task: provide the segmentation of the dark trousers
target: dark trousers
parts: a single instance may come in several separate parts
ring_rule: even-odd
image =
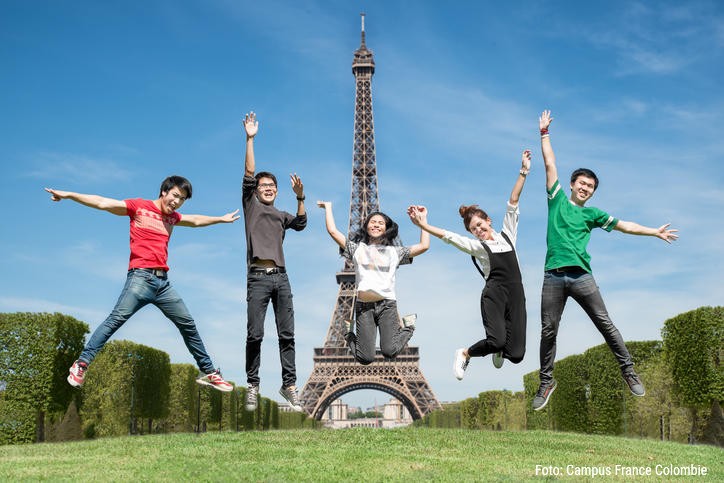
[[[356,322],[356,333],[347,334],[347,342],[356,360],[364,365],[372,363],[375,359],[376,347],[376,333],[379,326],[380,338],[380,349],[384,357],[393,358],[403,349],[413,334],[414,329],[410,327],[401,327],[396,301],[387,299],[375,302],[356,302],[355,308]]]
[[[282,372],[282,382],[285,387],[296,385],[294,322],[294,314],[291,287],[286,273],[276,273],[270,274],[255,272],[249,272],[247,280],[247,321],[246,362],[247,382],[251,385],[258,385],[260,381],[259,375],[261,344],[264,336],[264,323],[268,305],[271,300],[274,312],[279,344],[279,350]]]
[[[611,320],[608,313],[598,287],[593,276],[582,269],[578,271],[558,272],[551,270],[545,272],[542,290],[541,316],[542,322],[540,353],[540,384],[548,384],[552,379],[553,368],[556,351],[556,340],[562,313],[568,297],[572,297],[583,309],[603,336],[605,340],[619,364],[622,374],[632,369],[633,363],[629,352],[620,333]]]
[[[469,357],[481,357],[492,353],[503,352],[503,357],[514,363],[520,363],[525,355],[527,318],[525,297],[522,283],[518,282],[499,283],[491,280],[487,282],[481,296],[481,313],[486,334],[486,338],[477,342],[468,349]]]

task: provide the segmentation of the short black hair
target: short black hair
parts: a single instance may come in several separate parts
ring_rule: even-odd
[[[278,185],[275,175],[269,172],[263,171],[264,172],[260,172],[255,175],[255,180],[257,181],[257,185],[260,178],[264,177],[269,178],[273,180],[275,185]]]
[[[584,176],[590,178],[594,180],[594,192],[598,187],[599,181],[596,175],[592,170],[585,168],[579,168],[574,171],[571,175],[570,183],[572,184],[576,181],[579,176]]]
[[[186,200],[191,199],[192,195],[192,186],[189,180],[181,176],[173,175],[168,177],[162,182],[159,193],[159,197],[163,196],[163,193],[170,191],[173,187],[177,187],[181,190],[186,191]]]

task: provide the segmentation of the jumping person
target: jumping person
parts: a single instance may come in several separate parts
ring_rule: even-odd
[[[356,333],[351,331],[351,324],[347,327],[345,338],[355,359],[363,365],[368,365],[374,361],[376,352],[376,333],[379,326],[380,340],[380,349],[384,357],[393,358],[397,356],[412,336],[415,328],[415,316],[405,316],[401,327],[397,306],[395,288],[396,271],[399,265],[412,263],[412,259],[428,250],[429,246],[429,234],[421,230],[420,243],[410,246],[398,246],[392,245],[398,234],[398,225],[388,216],[378,211],[370,213],[363,222],[359,230],[346,238],[336,227],[332,210],[332,203],[327,201],[319,201],[317,205],[325,210],[325,220],[327,231],[340,248],[341,255],[354,263],[356,279],[355,324]],[[426,217],[424,211],[420,217]]]
[[[288,278],[282,243],[287,229],[301,231],[306,227],[307,219],[304,203],[305,198],[301,179],[295,174],[291,175],[291,185],[297,200],[297,215],[278,210],[273,204],[277,196],[277,179],[271,172],[255,172],[254,139],[258,131],[258,124],[255,113],[245,115],[244,124],[246,139],[245,170],[242,192],[247,248],[247,318],[246,363],[247,381],[246,410],[256,410],[260,381],[259,374],[261,345],[264,334],[264,322],[268,305],[271,300],[275,316],[282,372],[282,385],[279,391],[294,411],[302,411],[296,386],[295,337],[294,315],[291,286]]]
[[[584,168],[575,170],[570,177],[571,199],[566,198],[558,178],[556,164],[548,129],[553,119],[547,110],[540,115],[539,124],[548,198],[547,248],[541,307],[540,385],[532,404],[534,410],[544,409],[557,385],[552,376],[556,351],[556,340],[560,321],[567,298],[572,296],[588,315],[605,340],[618,362],[622,375],[632,394],[636,396],[645,396],[645,389],[640,378],[633,369],[633,361],[620,333],[611,320],[596,282],[592,274],[587,247],[593,228],[601,228],[609,232],[615,230],[628,234],[658,237],[668,243],[678,239],[677,230],[669,229],[670,223],[654,229],[631,222],[620,220],[597,208],[585,206],[598,187],[599,181],[594,172]]]
[[[522,153],[522,164],[509,198],[500,234],[493,229],[491,217],[477,205],[461,206],[459,210],[465,227],[476,238],[470,238],[430,225],[424,215],[427,211],[424,206],[409,206],[408,211],[411,221],[422,229],[470,255],[476,267],[486,281],[480,300],[481,311],[486,337],[469,347],[456,350],[453,369],[456,378],[461,381],[472,357],[483,357],[492,353],[494,366],[500,369],[505,358],[516,364],[522,361],[525,353],[526,335],[526,315],[525,296],[515,248],[519,215],[519,199],[530,168],[531,152],[527,150]]]
[[[95,195],[90,195],[45,188],[55,202],[68,199],[86,206],[130,218],[130,259],[125,285],[113,310],[103,323],[95,330],[79,357],[72,366],[67,380],[72,386],[79,387],[83,385],[87,368],[112,335],[135,313],[149,303],[159,308],[178,328],[186,346],[203,374],[196,382],[226,392],[231,391],[234,387],[222,378],[219,370],[215,369],[199,334],[195,323],[185,304],[168,279],[168,244],[174,226],[201,227],[221,223],[232,223],[238,219],[238,210],[218,217],[182,214],[177,211],[192,195],[192,184],[181,176],[169,176],[162,182],[157,200],[135,199],[118,200]]]

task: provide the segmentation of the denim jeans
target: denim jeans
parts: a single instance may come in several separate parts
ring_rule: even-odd
[[[281,361],[283,387],[296,386],[295,345],[295,331],[293,301],[293,297],[287,273],[277,273],[269,274],[261,272],[249,272],[247,280],[247,321],[246,362],[247,382],[251,385],[258,385],[260,381],[259,376],[261,344],[264,336],[264,321],[270,300],[273,307],[278,337],[280,359]]]
[[[580,271],[564,272],[558,272],[551,270],[545,272],[542,290],[541,315],[542,323],[540,353],[540,384],[548,384],[552,379],[553,368],[556,351],[556,340],[560,321],[568,296],[572,297],[583,309],[603,336],[605,340],[619,364],[622,373],[629,371],[633,365],[632,359],[620,333],[611,320],[608,313],[598,287],[593,276],[582,269]]]
[[[213,363],[207,353],[194,321],[181,297],[171,285],[167,277],[158,277],[151,272],[140,269],[132,269],[128,271],[126,282],[113,310],[103,323],[95,330],[78,359],[89,364],[109,339],[130,317],[147,304],[152,304],[159,308],[167,318],[171,320],[177,327],[187,348],[194,358],[200,370],[205,373],[210,373],[214,371]]]
[[[347,339],[348,344],[356,360],[364,365],[374,362],[376,351],[376,339],[377,327],[379,327],[380,337],[380,349],[384,357],[393,358],[403,349],[413,334],[414,329],[410,327],[401,327],[396,301],[386,299],[376,302],[356,302],[355,308],[356,322],[356,334],[348,334]]]

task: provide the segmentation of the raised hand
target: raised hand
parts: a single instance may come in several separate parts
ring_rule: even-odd
[[[526,171],[526,172],[530,170],[532,155],[532,151],[527,149],[523,151],[522,156],[522,169]]]
[[[290,175],[290,177],[292,188],[298,199],[304,196],[303,188],[303,184],[300,177],[295,173]]]
[[[553,117],[551,117],[551,111],[549,110],[544,110],[539,118],[539,128],[542,130],[547,129],[553,120]]]
[[[669,243],[678,239],[678,234],[675,234],[680,230],[674,229],[668,229],[670,222],[658,228],[658,232],[656,236]]]
[[[412,205],[407,208],[407,213],[412,223],[419,226],[422,223],[427,223],[427,216],[428,212],[426,207],[422,205]]]
[[[317,201],[317,206],[325,210],[332,207],[332,202],[328,201]]]
[[[245,115],[243,123],[247,138],[254,138],[258,131],[258,123],[255,113],[252,111]]]

